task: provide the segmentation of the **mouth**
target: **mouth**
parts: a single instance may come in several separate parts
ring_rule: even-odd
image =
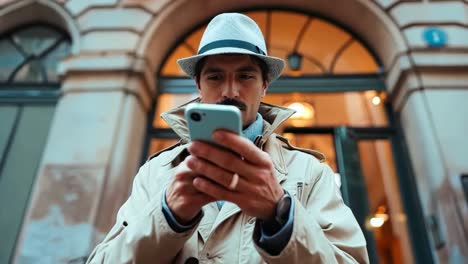
[[[218,102],[215,104],[224,105],[229,105],[237,107],[239,110],[244,111],[245,111],[247,107],[246,106],[243,102],[233,99],[225,99],[223,100]]]

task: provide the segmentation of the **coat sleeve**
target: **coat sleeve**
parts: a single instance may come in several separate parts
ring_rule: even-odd
[[[258,252],[267,263],[369,263],[365,239],[361,230],[354,216],[349,208],[343,202],[339,189],[334,180],[334,173],[328,165],[318,164],[316,162],[314,170],[320,170],[317,180],[313,184],[305,199],[302,203],[296,197],[295,201],[293,231],[289,242],[279,255],[273,256],[269,254],[255,243]],[[253,230],[255,234],[259,230]]]
[[[147,186],[153,186],[156,184],[148,185],[149,181],[155,179],[150,174],[150,162],[146,162],[140,169],[134,180],[132,191],[130,196],[120,209],[117,215],[115,224],[105,238],[94,250],[86,263],[171,263],[181,249],[196,229],[196,226],[192,229],[182,233],[176,233],[169,226],[162,212],[162,200],[164,193],[163,188],[158,188],[157,193],[149,192]]]

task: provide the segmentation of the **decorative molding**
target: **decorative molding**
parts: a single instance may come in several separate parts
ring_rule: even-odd
[[[442,1],[444,2],[431,2],[431,4],[423,2],[419,3],[406,3],[397,7],[392,9],[389,13],[393,17],[400,28],[404,28],[410,25],[425,23],[432,24],[451,23],[462,24],[466,24],[466,15],[464,11],[466,4],[460,1],[454,1],[448,2]]]
[[[121,74],[132,74],[141,75],[144,82],[144,86],[148,93],[154,96],[156,92],[154,75],[151,67],[148,66],[148,62],[146,58],[138,57],[133,53],[111,52],[106,52],[105,54],[99,53],[83,53],[78,56],[70,57],[62,61],[59,65],[58,72],[64,80],[69,74],[79,74],[83,76],[87,74],[93,76],[96,74],[102,74],[119,72]]]
[[[130,72],[108,71],[102,71],[97,73],[93,72],[82,73],[76,72],[71,72],[64,77],[62,89],[63,94],[76,93],[105,92],[114,92],[119,91],[136,96],[144,111],[149,111],[152,106],[152,99],[154,95],[147,85],[142,75],[140,74]]]
[[[89,9],[99,7],[103,7],[116,6],[119,0],[69,0],[65,5],[66,8],[74,17],[78,17]]]
[[[64,7],[55,1],[49,0],[21,0],[17,1],[12,1],[8,4],[0,9],[0,32],[3,32],[9,29],[28,23],[34,23],[38,21],[49,23],[60,28],[69,34],[72,40],[71,53],[76,55],[80,50],[80,43],[81,43],[79,27],[76,21]]]
[[[152,18],[152,14],[141,8],[135,8],[128,7],[120,9],[112,8],[97,8],[89,9],[80,16],[77,20],[79,24],[82,34],[95,31],[130,31],[140,35],[146,26]]]

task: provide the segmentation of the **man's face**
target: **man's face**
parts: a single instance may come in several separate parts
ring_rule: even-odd
[[[241,110],[242,116],[243,127],[246,127],[255,121],[261,99],[265,94],[268,86],[268,82],[263,80],[260,66],[256,64],[250,56],[246,55],[213,55],[206,58],[200,73],[200,78],[197,82],[197,87],[199,91],[202,103],[217,103],[235,105]]]

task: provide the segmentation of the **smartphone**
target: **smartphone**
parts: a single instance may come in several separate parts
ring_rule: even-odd
[[[192,141],[199,140],[211,143],[217,145],[212,138],[212,133],[216,130],[221,129],[229,131],[239,135],[241,134],[242,124],[240,111],[237,107],[228,105],[207,104],[199,103],[192,103],[187,106],[185,110],[185,117],[186,119],[190,137]]]

